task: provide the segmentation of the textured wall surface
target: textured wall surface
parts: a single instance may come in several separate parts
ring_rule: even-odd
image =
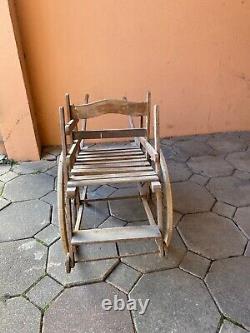
[[[119,97],[127,95],[129,99],[143,99],[146,90],[151,89],[154,103],[159,103],[161,107],[161,135],[164,136],[250,129],[250,63],[249,59],[250,47],[250,1],[246,0],[84,0],[17,0],[16,5],[18,19],[41,139],[43,144],[54,144],[59,143],[58,106],[64,103],[64,92],[70,92],[75,103],[81,102],[84,94],[89,91],[92,99],[98,99],[106,97]],[[103,120],[95,119],[92,123],[94,127],[116,127],[128,123],[113,117],[107,117]]]

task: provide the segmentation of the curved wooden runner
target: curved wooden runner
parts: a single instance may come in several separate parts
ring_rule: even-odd
[[[57,186],[57,192],[58,212],[58,218],[61,237],[61,240],[63,244],[63,248],[66,255],[69,251],[69,247],[68,244],[66,227],[65,214],[65,199],[64,182],[64,178],[63,174],[64,170],[63,165],[63,157],[62,153],[60,154],[58,165]]]
[[[166,206],[167,209],[164,210],[167,223],[164,237],[164,241],[167,248],[170,244],[173,232],[173,211],[172,194],[170,181],[169,174],[167,166],[164,155],[163,154],[161,149],[160,151],[160,165],[162,173],[163,186],[163,190],[164,198]]]

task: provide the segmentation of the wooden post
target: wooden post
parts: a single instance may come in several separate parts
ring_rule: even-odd
[[[156,152],[160,155],[160,143],[159,126],[159,109],[158,105],[155,105],[154,108],[154,144]],[[159,159],[155,161],[155,169],[157,173],[158,175],[160,171],[160,166]]]
[[[151,92],[149,91],[148,90],[146,98],[147,106],[147,113],[146,120],[147,136],[148,141],[150,138],[150,134],[151,118]]]

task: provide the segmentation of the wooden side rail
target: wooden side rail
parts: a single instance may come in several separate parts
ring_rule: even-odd
[[[140,145],[141,144],[149,155],[152,161],[153,160],[155,162],[159,160],[159,155],[152,145],[149,143],[145,137],[135,137],[135,140],[138,145]],[[132,129],[134,129],[135,128],[133,120],[131,116],[129,116],[129,124]]]
[[[73,139],[93,139],[112,138],[116,138],[135,137],[140,137],[145,136],[147,132],[145,128],[138,128],[130,129],[132,128],[128,128],[126,129],[115,129],[99,130],[83,131],[73,132]]]
[[[66,157],[66,161],[67,165],[69,168],[70,169],[72,168],[74,163],[76,159],[76,157],[80,144],[80,140],[75,140],[72,145],[68,152],[68,153]]]
[[[77,119],[73,119],[69,121],[65,126],[65,133],[66,135],[70,135],[72,132],[76,127],[78,123],[78,120]]]

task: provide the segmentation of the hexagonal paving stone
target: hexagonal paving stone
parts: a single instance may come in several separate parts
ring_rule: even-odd
[[[247,256],[249,256],[250,258],[250,241],[249,241],[246,248],[244,255]]]
[[[234,221],[236,222],[240,229],[241,229],[248,239],[250,239],[250,207],[242,207],[238,208],[234,217]]]
[[[224,320],[224,321],[220,329],[219,333],[246,333],[248,332],[244,329],[232,323],[227,320]]]
[[[127,222],[123,221],[112,216],[110,216],[110,217],[101,224],[100,224],[98,228],[103,228],[120,227],[125,226]]]
[[[58,211],[57,202],[57,192],[54,190],[50,192],[40,199],[45,202],[46,202],[52,206],[52,216],[51,221],[54,225],[58,226],[58,214],[57,209]]]
[[[147,220],[147,217],[144,209],[140,199],[134,198],[129,199],[117,200],[109,201],[110,210],[112,215],[113,216],[125,221],[130,222],[138,221]],[[137,195],[139,190],[135,189],[118,189],[114,194],[114,196],[120,196]],[[113,196],[112,194],[111,197]]]
[[[235,171],[233,175],[238,178],[248,180],[250,180],[250,173],[242,171],[236,170]]]
[[[6,207],[10,204],[10,201],[9,201],[5,199],[0,197],[0,210],[1,210]]]
[[[15,178],[18,176],[15,172],[10,171],[4,174],[5,175],[0,176],[0,181],[4,183],[6,183]]]
[[[108,185],[103,185],[99,187],[94,191],[88,191],[88,198],[104,198],[109,196],[114,192],[117,190],[115,188]]]
[[[186,141],[176,142],[174,145],[174,147],[178,148],[182,154],[188,157],[195,156],[197,156],[208,155],[212,153],[213,153],[213,149],[209,146],[206,143],[193,140],[190,140]]]
[[[161,145],[161,149],[164,156],[166,160],[173,160],[181,162],[186,162],[189,157],[189,156],[180,151],[181,150],[176,147],[172,146],[169,146]]]
[[[35,234],[40,230],[50,223],[50,209],[49,205],[39,200],[33,200],[29,201],[13,203],[4,209],[0,211],[0,241],[16,240],[19,239],[31,237]]]
[[[155,241],[151,239],[143,240],[134,240],[124,241],[117,242],[117,243],[119,250],[120,255],[124,256],[133,255],[153,253],[157,253],[159,252],[158,247]]]
[[[142,274],[132,268],[122,263],[120,263],[111,273],[106,280],[108,282],[115,286],[117,288],[126,293],[128,293],[132,288],[141,275]]]
[[[41,312],[33,305],[28,301],[22,297],[18,297],[9,299],[4,302],[0,302],[0,331],[3,333],[39,333],[40,331]]]
[[[57,177],[58,169],[57,165],[47,170],[46,173],[54,177]]]
[[[167,332],[215,332],[219,321],[220,316],[215,305],[202,281],[199,279],[179,269],[175,269],[166,271],[147,274],[142,277],[130,293],[128,297],[137,299],[141,298],[143,302],[147,299],[151,300],[144,315],[139,315],[138,311],[133,311],[133,316],[137,333]]]
[[[190,181],[185,181],[187,182],[176,183],[172,185],[173,195],[173,201],[174,209],[184,214],[189,213],[209,211],[213,205],[215,200],[207,190],[203,187],[197,184]]]
[[[245,256],[241,256],[239,257],[231,258],[215,261],[212,265],[206,278],[206,282],[210,291],[223,314],[232,320],[244,326],[246,329],[250,330],[250,301],[249,303],[250,295],[250,258]]]
[[[226,216],[224,217],[232,218],[236,210],[236,208],[230,205],[226,204],[222,202],[216,202],[216,203],[213,208],[212,211],[218,214],[219,215]]]
[[[212,178],[206,186],[211,193],[216,197],[218,201],[222,201],[237,207],[250,205],[250,181],[245,180],[237,178],[233,176],[225,177]]]
[[[200,185],[204,185],[208,182],[209,178],[209,177],[204,176],[196,174],[193,174],[190,178],[189,180]]]
[[[38,174],[34,175],[26,175],[20,176],[12,180],[5,185],[3,196],[12,201],[20,201],[40,198],[53,189],[54,184],[54,180],[51,176],[43,174]]]
[[[0,196],[1,196],[3,191],[4,185],[4,183],[0,181]]]
[[[32,302],[41,308],[45,308],[63,289],[63,286],[50,277],[49,276],[45,276],[30,290],[26,294],[30,301]]]
[[[11,169],[11,165],[1,164],[0,165],[0,175],[2,175],[6,173]]]
[[[46,171],[54,166],[56,162],[54,162],[43,160],[38,160],[40,161],[26,162],[22,162],[13,166],[13,171],[17,173],[18,174],[29,174],[41,172],[45,172]]]
[[[191,214],[184,216],[180,223],[178,225],[178,229],[188,248],[193,251],[206,257],[212,259],[224,258],[226,257],[239,255],[243,254],[244,249],[247,241],[246,239],[231,220],[228,219],[210,212],[206,213]]]
[[[169,248],[166,257],[160,257],[159,254],[147,254],[138,256],[134,256],[122,258],[122,262],[123,262],[132,267],[143,273],[155,271],[172,268],[177,267],[183,258],[186,252],[186,249],[178,233],[175,231]],[[144,244],[144,248],[149,247],[151,251],[151,245]]]
[[[201,156],[199,157],[192,157],[187,163],[190,168],[196,173],[210,177],[224,176],[231,175],[234,169],[227,161],[225,161],[223,157],[219,156]]]
[[[169,160],[168,162],[168,166],[171,182],[175,182],[184,181],[188,179],[192,174],[192,173],[186,165],[186,164],[181,162],[177,162],[173,160]]]
[[[192,252],[188,251],[186,255],[181,263],[179,267],[184,270],[198,277],[202,278],[206,275],[208,268],[210,264],[210,260],[207,259],[196,254]]]
[[[62,284],[67,286],[72,285],[102,281],[112,270],[116,265],[118,261],[117,259],[100,260],[96,261],[82,262],[77,263],[69,275],[66,273],[64,264],[65,260],[65,256],[61,245],[59,241],[57,241],[50,247],[49,251],[48,266],[47,270],[49,274]],[[99,252],[98,250],[96,256],[100,255],[103,257],[105,253],[101,247]]]
[[[45,245],[49,246],[60,237],[59,229],[55,225],[51,224],[45,228],[35,235],[35,238],[39,240],[45,244]]]
[[[107,332],[111,333],[122,332],[130,333],[134,332],[129,310],[119,311],[114,311],[112,308],[109,312],[102,309],[102,301],[105,299],[109,299],[113,302],[115,295],[126,302],[126,296],[115,288],[106,283],[99,283],[90,285],[75,287],[69,289],[65,289],[63,292],[49,308],[45,313],[44,318],[44,328],[43,333],[52,333],[85,332],[102,333]]]
[[[236,135],[231,136],[224,136],[220,134],[217,137],[209,139],[207,143],[215,150],[220,153],[229,153],[231,152],[245,150],[247,147],[246,143]]]
[[[0,260],[1,264],[0,285],[0,295],[8,294],[12,295],[21,294],[37,280],[40,276],[44,274],[45,270],[46,261],[47,255],[47,248],[33,239],[24,240],[12,242],[0,243]]]
[[[245,151],[247,152],[239,152],[233,153],[228,155],[226,159],[228,161],[237,169],[241,171],[250,172],[250,151]]]
[[[107,202],[103,201],[98,201],[100,202],[92,202],[91,204],[84,208],[84,209],[81,222],[81,229],[97,228],[100,224],[101,224],[110,216]]]

